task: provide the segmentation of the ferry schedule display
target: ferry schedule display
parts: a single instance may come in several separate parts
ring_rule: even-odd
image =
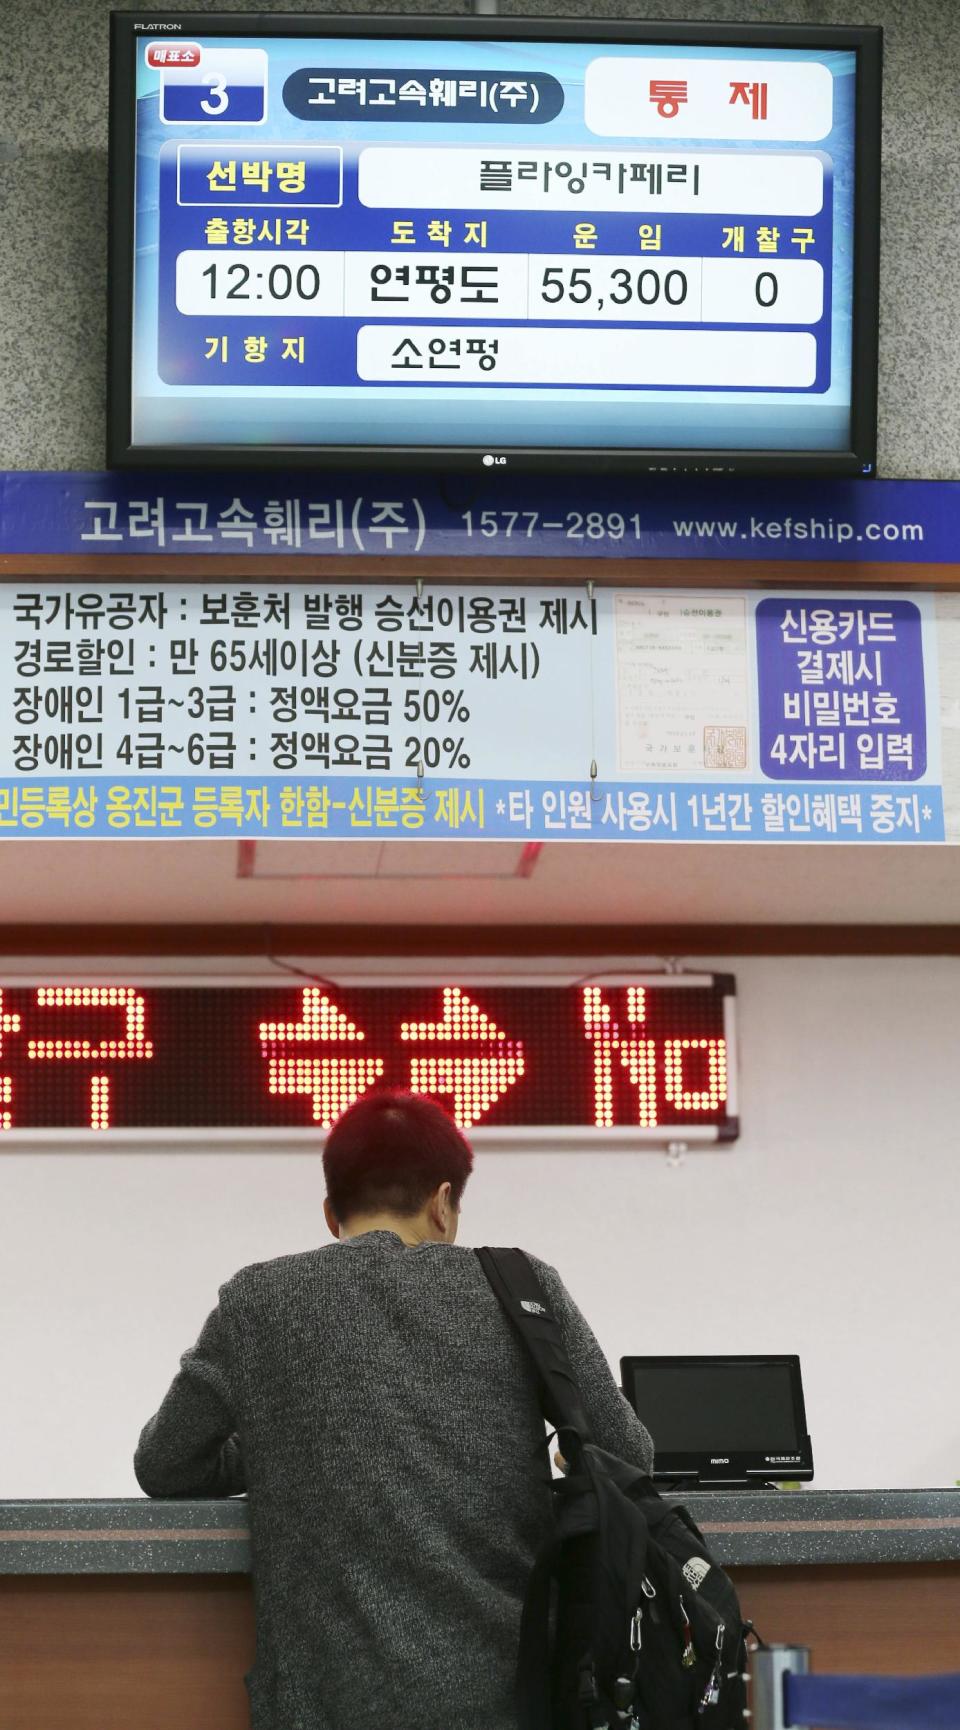
[[[671,449],[703,467],[814,465],[852,473],[872,470],[869,367],[871,283],[859,160],[868,149],[871,33],[787,30],[745,33],[720,30],[623,40],[626,26],[589,42],[512,35],[509,21],[457,21],[455,36],[426,35],[423,21],[356,21],[337,21],[279,20],[267,36],[240,20],[182,18],[176,31],[115,14],[111,162],[114,181],[112,459],[116,462],[307,456],[451,463],[642,462]]]

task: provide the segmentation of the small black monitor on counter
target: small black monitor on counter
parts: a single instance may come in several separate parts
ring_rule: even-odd
[[[771,1480],[810,1480],[813,1476],[812,1446],[807,1430],[799,1358],[795,1355],[757,1356],[630,1356],[620,1359],[623,1392],[653,1436],[655,1448],[654,1478],[682,1482],[691,1486],[758,1485]]]

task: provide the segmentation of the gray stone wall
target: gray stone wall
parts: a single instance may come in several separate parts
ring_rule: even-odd
[[[94,469],[104,465],[106,269],[108,0],[7,0],[2,10],[6,68],[0,92],[0,468]],[[960,4],[954,0],[676,0],[633,7],[614,0],[586,8],[563,0],[501,0],[500,15],[570,16],[587,31],[590,16],[883,25],[885,32],[885,71],[881,281],[879,473],[888,477],[960,478],[960,320],[957,316],[957,236],[960,231]],[[232,0],[233,11],[295,13],[321,10],[299,0]],[[389,11],[430,14],[473,9],[397,2]],[[329,4],[328,11],[384,11],[355,1],[347,7]]]

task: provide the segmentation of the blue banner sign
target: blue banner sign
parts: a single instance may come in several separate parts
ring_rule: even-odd
[[[388,556],[402,560],[432,557],[693,560],[960,564],[960,482],[909,481],[773,483],[768,481],[697,481],[667,476],[636,482],[562,482],[492,473],[487,484],[455,478],[336,474],[230,475],[166,472],[124,473],[0,471],[0,556],[75,554],[208,554],[336,557]]]
[[[434,777],[421,796],[412,785],[377,777],[336,784],[286,777],[250,778],[90,778],[67,782],[42,777],[26,786],[0,778],[0,839],[5,836],[150,838],[285,837],[289,839],[564,840],[894,843],[944,841],[943,797],[940,788],[861,793],[839,786],[769,791],[754,787],[739,793],[710,784],[668,783],[625,791],[607,783],[439,781]]]

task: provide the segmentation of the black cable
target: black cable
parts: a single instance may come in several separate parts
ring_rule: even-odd
[[[280,969],[299,975],[313,982],[324,986],[333,991],[337,991],[342,988],[335,982],[324,976],[313,973],[281,960],[271,952],[272,946],[270,938],[272,926],[267,925],[263,926],[267,947],[265,951],[266,959]]]

